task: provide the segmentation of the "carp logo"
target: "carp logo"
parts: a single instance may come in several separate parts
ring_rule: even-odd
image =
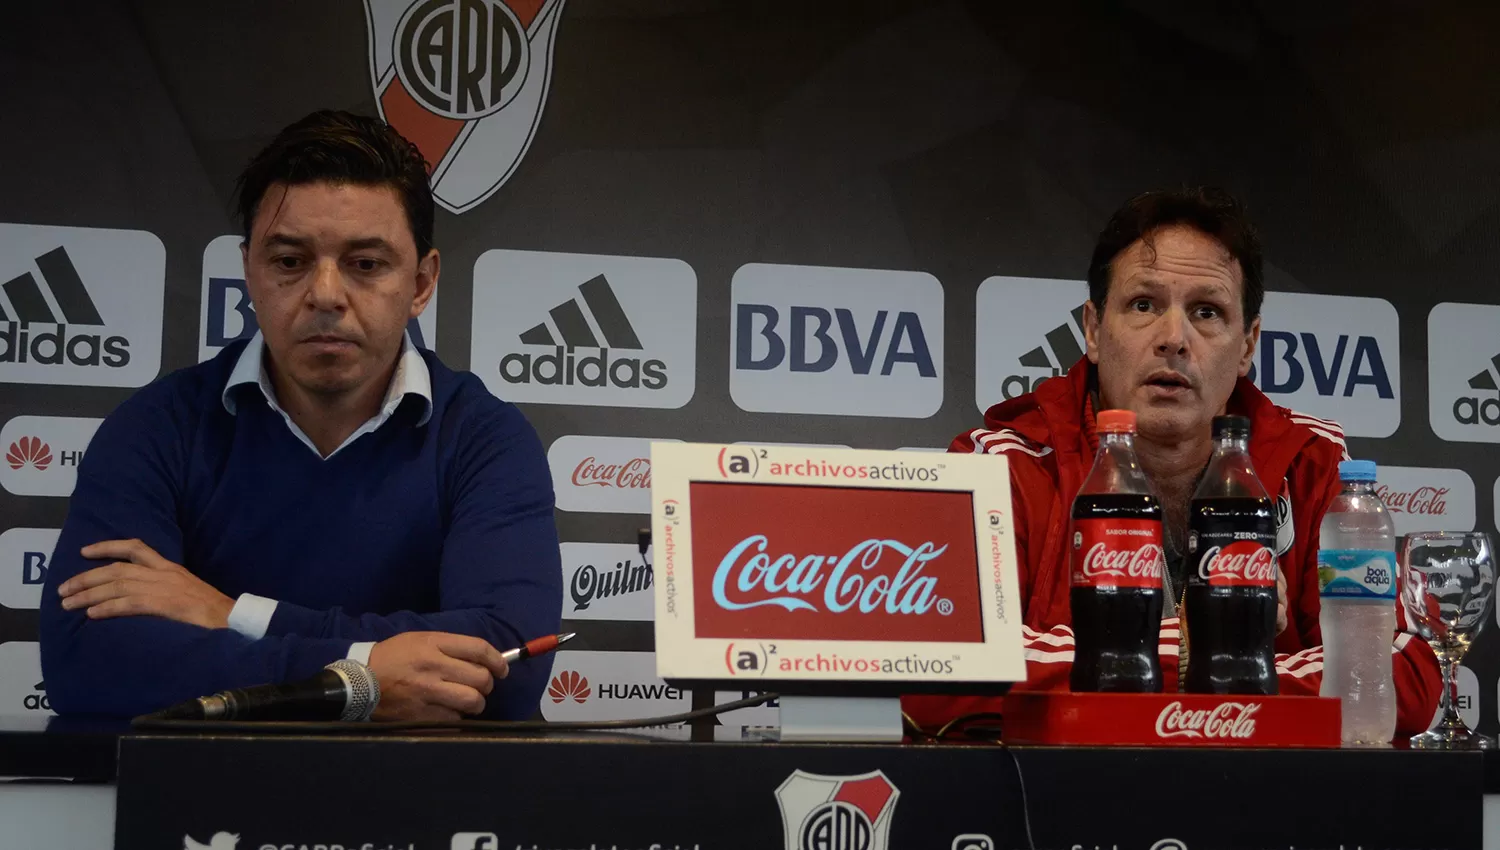
[[[896,804],[900,795],[899,789],[879,770],[855,776],[831,776],[811,773],[798,769],[774,792],[782,817],[785,850],[888,850],[890,830]]]
[[[454,213],[464,213],[486,200],[514,174],[537,131],[548,93],[557,28],[565,0],[366,0],[372,84],[381,117],[419,148],[430,165],[433,196],[442,207]]]

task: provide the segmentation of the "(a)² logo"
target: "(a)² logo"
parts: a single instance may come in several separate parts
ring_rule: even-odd
[[[372,82],[380,116],[419,148],[429,163],[434,200],[450,212],[463,213],[483,202],[514,173],[537,131],[550,84],[554,45],[564,0],[365,0]]]
[[[785,850],[888,850],[891,822],[900,792],[880,770],[856,776],[827,776],[797,770],[775,791],[783,822]]]

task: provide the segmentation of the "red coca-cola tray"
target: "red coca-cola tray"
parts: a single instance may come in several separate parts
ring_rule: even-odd
[[[1005,742],[1056,745],[1122,746],[1303,747],[1340,747],[1341,713],[1338,699],[1307,696],[1226,696],[1195,694],[1126,694],[1046,692],[1014,692],[1005,697],[1003,729]]]

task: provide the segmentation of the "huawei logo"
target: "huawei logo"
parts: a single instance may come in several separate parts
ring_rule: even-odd
[[[5,460],[13,470],[19,470],[25,466],[30,465],[40,471],[48,468],[53,463],[53,456],[49,445],[37,437],[22,437],[11,444],[6,454]]]
[[[548,688],[548,694],[554,703],[562,703],[569,699],[582,704],[593,694],[587,678],[574,671],[563,671],[552,679]]]

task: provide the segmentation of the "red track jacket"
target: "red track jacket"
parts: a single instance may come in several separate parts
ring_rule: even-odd
[[[1003,454],[1009,461],[1019,576],[1024,598],[1023,614],[1028,680],[1018,688],[1030,690],[1067,690],[1073,650],[1069,595],[1070,575],[1065,543],[1072,501],[1092,465],[1097,446],[1089,387],[1090,364],[1085,358],[1062,377],[1046,380],[1035,391],[989,408],[983,428],[956,437],[951,452]],[[1346,455],[1342,431],[1337,424],[1276,406],[1249,381],[1241,377],[1226,407],[1252,419],[1251,457],[1257,473],[1269,492],[1279,492],[1277,550],[1287,581],[1288,626],[1275,640],[1281,694],[1317,694],[1321,682],[1322,660],[1316,563],[1320,520],[1341,487],[1336,466]],[[1439,667],[1426,642],[1407,631],[1404,611],[1398,599],[1398,630],[1392,647],[1394,680],[1398,693],[1398,736],[1425,731],[1434,714],[1440,689]],[[921,727],[932,728],[964,714],[999,711],[1000,698],[907,696],[902,707]],[[1165,691],[1177,690],[1179,621],[1174,617],[1162,621],[1159,646]]]

